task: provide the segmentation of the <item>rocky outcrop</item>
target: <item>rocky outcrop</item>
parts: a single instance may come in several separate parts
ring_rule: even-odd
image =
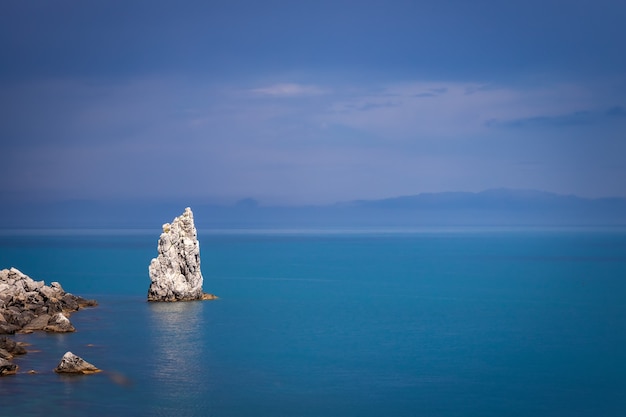
[[[54,370],[57,373],[89,374],[101,372],[97,367],[69,351],[65,353],[60,362]]]
[[[149,301],[183,301],[209,299],[215,298],[215,296],[203,293],[203,278],[200,268],[200,252],[196,229],[194,223],[193,213],[190,208],[186,208],[183,214],[172,221],[163,225],[163,230],[158,243],[158,257],[152,260],[149,266],[149,274],[151,281],[147,297]]]
[[[66,292],[58,282],[52,282],[49,287],[42,281],[35,281],[15,268],[0,270],[0,334],[12,334],[16,332],[27,333],[39,330],[49,332],[72,332],[76,330],[68,318],[69,314],[82,308],[97,305],[96,301],[82,298]],[[26,353],[24,346],[4,336],[0,336],[0,376],[16,374],[18,366],[11,362],[14,356]],[[91,367],[94,365],[85,363]],[[86,365],[85,369],[90,370]]]
[[[0,270],[0,334],[12,334],[16,332],[31,332],[37,330],[42,330],[50,332],[71,332],[75,330],[67,317],[70,313],[85,307],[98,305],[96,301],[82,298],[65,292],[58,282],[52,282],[49,287],[42,281],[35,281],[15,268]]]

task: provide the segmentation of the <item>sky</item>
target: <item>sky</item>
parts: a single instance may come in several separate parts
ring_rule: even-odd
[[[194,0],[190,1],[136,0],[7,0],[0,2],[0,194],[13,201],[42,203],[67,200],[184,200],[226,204],[253,197],[263,205],[302,205],[448,191],[479,191],[499,187],[543,190],[586,197],[626,196],[626,1],[550,0],[325,1]]]

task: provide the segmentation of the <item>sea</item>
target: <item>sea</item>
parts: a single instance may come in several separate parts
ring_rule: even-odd
[[[0,417],[54,416],[379,417],[626,416],[626,229],[428,228],[408,230],[199,230],[204,290],[220,297],[210,302],[147,303],[148,265],[156,253],[159,230],[0,230],[0,268],[15,267],[35,280],[58,281],[67,292],[98,300],[99,306],[74,313],[70,318],[78,331],[68,334],[33,333],[10,336],[29,345],[27,354],[16,359],[20,373],[0,379]],[[58,375],[53,370],[67,350],[102,369],[102,373],[83,376]]]

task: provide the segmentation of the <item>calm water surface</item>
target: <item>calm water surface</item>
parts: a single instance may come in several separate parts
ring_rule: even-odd
[[[148,286],[147,264],[155,256],[158,232],[127,231],[107,234],[93,232],[0,234],[0,267],[14,266],[37,280],[59,281],[68,292],[96,298],[101,306],[72,315],[77,333],[61,335],[37,333],[15,337],[31,344],[29,353],[16,361],[23,373],[0,379],[0,416],[307,416],[626,416],[626,233],[605,231],[473,231],[401,233],[199,233],[205,289],[222,297],[218,301],[162,304],[144,302]],[[106,371],[96,375],[73,377],[57,375],[51,371],[68,349]]]

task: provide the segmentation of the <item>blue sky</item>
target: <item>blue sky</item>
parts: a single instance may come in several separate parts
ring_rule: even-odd
[[[589,197],[626,196],[626,24],[626,3],[619,1],[308,1],[79,1],[7,0],[0,3],[0,155],[0,192],[8,199],[43,202],[67,199],[174,199],[227,203],[251,196],[264,204],[314,204],[442,191],[479,191],[495,187],[530,188]]]

